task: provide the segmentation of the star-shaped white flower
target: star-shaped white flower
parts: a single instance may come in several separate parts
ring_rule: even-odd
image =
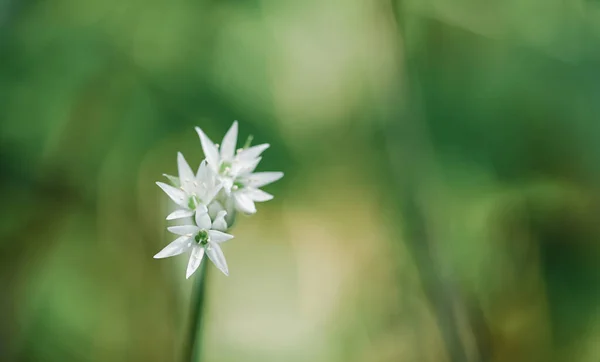
[[[220,244],[233,238],[233,236],[219,230],[226,230],[227,226],[224,219],[226,211],[219,211],[212,222],[208,212],[196,212],[195,223],[192,225],[173,226],[168,228],[169,231],[180,236],[153,257],[157,259],[169,257],[178,255],[191,250],[190,258],[188,264],[186,274],[187,279],[197,270],[205,254],[206,254],[216,267],[228,276],[228,268],[225,257],[219,244]]]
[[[223,186],[218,177],[206,163],[206,161],[202,162],[196,175],[192,170],[182,154],[178,152],[178,167],[179,179],[178,178],[179,188],[160,182],[155,182],[180,208],[167,216],[167,220],[193,216],[197,211],[201,213],[206,213],[207,209],[206,207],[215,197]],[[177,181],[172,177],[168,176],[173,181]]]
[[[238,135],[238,123],[235,121],[224,137],[220,149],[208,137],[200,128],[196,127],[207,162],[214,172],[218,173],[223,184],[223,188],[228,197],[228,209],[232,207],[244,213],[251,214],[256,212],[255,202],[262,202],[270,200],[274,197],[258,188],[278,180],[283,176],[283,172],[265,172],[253,173],[260,161],[262,152],[268,148],[270,144],[263,144],[235,151]]]
[[[256,173],[251,173],[239,176],[232,187],[231,195],[236,209],[242,212],[249,214],[256,213],[256,209],[255,202],[264,202],[273,199],[273,195],[269,194],[259,188],[278,180],[283,177],[283,172],[258,172]]]

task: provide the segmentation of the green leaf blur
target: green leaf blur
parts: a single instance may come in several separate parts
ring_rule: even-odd
[[[523,0],[491,2],[469,0],[339,1],[232,1],[0,0],[0,286],[0,361],[180,361],[186,359],[194,278],[184,279],[186,257],[156,260],[151,257],[175,237],[165,231],[167,210],[173,206],[155,183],[176,172],[176,152],[181,151],[195,168],[203,157],[195,125],[218,141],[236,118],[240,123],[240,140],[251,134],[253,144],[271,143],[257,171],[284,171],[285,178],[264,188],[276,198],[260,205],[253,218],[237,217],[235,239],[225,245],[230,277],[209,271],[203,306],[200,359],[207,362],[385,362],[390,361],[448,362],[598,362],[600,353],[600,2]]]

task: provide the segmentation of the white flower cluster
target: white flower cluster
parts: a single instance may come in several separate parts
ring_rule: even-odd
[[[265,144],[249,147],[250,139],[243,148],[236,150],[238,134],[238,125],[236,120],[224,137],[220,147],[212,142],[200,128],[196,127],[205,157],[195,174],[182,154],[178,152],[178,177],[165,175],[173,185],[157,182],[158,186],[180,207],[167,216],[167,220],[184,218],[184,225],[168,227],[168,231],[180,236],[153,257],[164,258],[181,254],[187,251],[191,252],[186,274],[187,279],[197,270],[205,254],[223,274],[228,275],[228,267],[220,244],[234,237],[227,232],[233,225],[237,212],[252,214],[256,212],[255,202],[261,202],[272,200],[273,196],[261,190],[261,187],[278,180],[283,176],[283,172],[254,172],[261,159],[261,155],[270,145]]]

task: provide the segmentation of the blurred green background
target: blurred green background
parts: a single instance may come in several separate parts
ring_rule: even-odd
[[[236,238],[223,247],[231,270],[226,278],[209,265],[201,338],[202,361],[301,361],[322,362],[600,361],[600,3],[592,0],[516,0],[508,1],[458,0],[344,1],[226,0],[222,1],[0,0],[0,361],[182,361],[186,353],[193,279],[185,280],[185,256],[157,261],[151,257],[175,237],[165,231],[170,201],[153,182],[176,172],[176,153],[181,150],[194,165],[204,157],[193,126],[200,126],[217,142],[235,118],[240,121],[240,138],[253,133],[255,143],[271,143],[259,168],[263,171],[285,171],[285,178],[265,189],[276,196],[252,217],[240,219],[234,231]]]

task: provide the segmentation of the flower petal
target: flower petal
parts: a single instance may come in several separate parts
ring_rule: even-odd
[[[212,168],[207,166],[206,161],[203,161],[200,166],[197,174],[196,179],[198,186],[196,190],[201,199],[203,203],[209,204],[214,198],[222,188],[222,184],[218,179],[217,175]]]
[[[180,182],[178,177],[166,174],[163,174],[163,176],[167,178],[171,183],[173,186],[177,188],[180,187]]]
[[[284,174],[281,172],[258,172],[250,175],[247,181],[247,185],[252,187],[259,188],[266,185],[276,181],[282,178]]]
[[[261,157],[245,162],[241,162],[241,161],[235,164],[233,168],[233,173],[238,176],[243,177],[248,174],[254,171],[260,162],[262,158],[263,157]]]
[[[206,212],[197,211],[195,217],[195,221],[198,228],[203,229],[210,229],[211,225],[211,219],[208,213]]]
[[[210,259],[218,269],[222,271],[224,274],[228,276],[228,267],[223,253],[219,245],[210,241],[206,249],[206,253]]]
[[[214,170],[218,170],[220,161],[219,153],[216,146],[206,135],[199,127],[195,127],[196,130],[200,138],[201,143],[206,159],[208,163]]]
[[[172,226],[167,228],[168,231],[175,234],[181,235],[185,235],[187,236],[196,234],[200,229],[200,228],[194,225],[181,225],[177,226]]]
[[[169,244],[153,257],[156,259],[169,257],[178,255],[184,252],[190,248],[191,244],[191,238],[188,236],[181,236]]]
[[[171,220],[176,219],[193,216],[194,215],[194,211],[190,210],[180,209],[173,212],[167,216],[166,220]]]
[[[217,214],[213,220],[211,227],[211,229],[220,231],[224,231],[223,232],[227,230],[227,224],[225,218],[227,214],[226,210],[222,210],[217,213]]]
[[[198,204],[196,208],[196,212],[205,213],[209,212],[208,211],[208,209],[206,205],[202,204]]]
[[[196,175],[196,179],[198,182],[202,182],[206,180],[207,178],[206,174],[207,170],[207,162],[208,161],[204,160],[201,162]]]
[[[274,198],[274,196],[262,190],[250,187],[243,189],[243,193],[249,196],[253,201],[258,202],[263,202],[268,201]]]
[[[215,200],[210,204],[208,208],[208,212],[212,220],[216,218],[218,213],[223,210],[225,209],[222,204],[218,201]]]
[[[187,209],[187,196],[183,190],[174,187],[161,182],[156,182],[157,185],[176,203],[181,206],[182,206]]]
[[[222,188],[223,184],[219,182],[213,186],[207,189],[204,195],[203,200],[204,202],[209,203],[213,201],[213,200]]]
[[[243,193],[241,192],[237,192],[233,194],[236,209],[240,211],[248,214],[252,214],[256,213],[256,208],[252,199]]]
[[[232,125],[228,131],[223,138],[220,151],[221,159],[231,160],[234,156],[237,142],[238,134],[238,122],[234,121]]]
[[[232,189],[234,180],[232,178],[226,177],[228,178],[223,178],[222,187],[225,192],[225,194],[229,197],[231,190]]]
[[[235,236],[220,231],[214,230],[209,230],[208,233],[210,238],[209,239],[211,243],[221,243],[232,239]]]
[[[188,278],[197,270],[201,263],[205,252],[204,248],[200,247],[196,246],[198,247],[194,247],[191,253],[187,268],[186,275],[186,279],[190,279]]]
[[[193,193],[195,186],[194,187],[195,176],[191,168],[185,159],[181,152],[178,152],[177,162],[178,164],[179,180],[184,191],[189,194]]]
[[[242,162],[247,162],[252,160],[258,157],[264,151],[268,148],[270,147],[270,145],[265,143],[265,144],[258,145],[245,149],[241,151],[237,154],[237,160],[241,161]]]

